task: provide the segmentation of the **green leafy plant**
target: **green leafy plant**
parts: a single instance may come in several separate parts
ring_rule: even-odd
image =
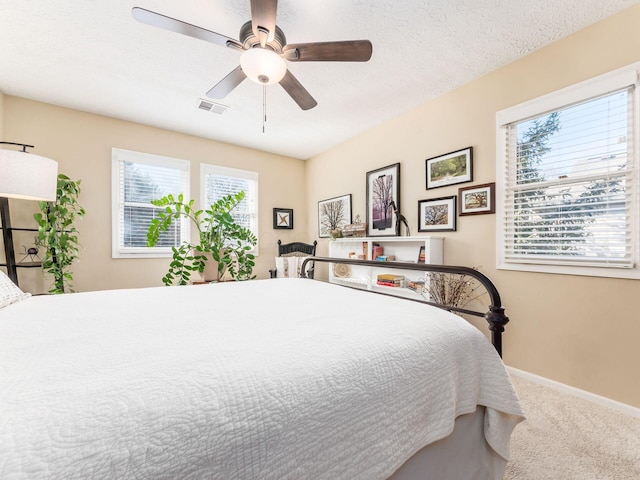
[[[236,194],[227,195],[214,203],[207,210],[195,210],[193,200],[185,201],[183,195],[179,194],[177,198],[170,194],[150,203],[164,209],[158,211],[158,217],[152,220],[147,233],[147,245],[153,248],[158,242],[161,234],[169,229],[173,222],[186,217],[198,230],[198,243],[183,242],[179,247],[172,247],[173,254],[168,273],[161,279],[165,285],[188,285],[192,272],[203,273],[209,257],[218,263],[218,280],[227,270],[231,278],[238,280],[248,280],[256,277],[252,275],[255,257],[250,251],[257,242],[257,238],[250,230],[236,223],[231,213],[236,206],[244,199],[246,193],[242,191]]]
[[[63,174],[59,174],[57,180],[56,202],[39,202],[40,213],[33,214],[38,226],[37,246],[45,248],[42,261],[43,270],[53,276],[54,283],[48,291],[55,294],[75,291],[72,286],[73,278],[70,266],[78,259],[79,250],[78,231],[75,225],[77,218],[85,216],[85,210],[78,202],[78,197],[80,193],[80,180],[74,181]]]

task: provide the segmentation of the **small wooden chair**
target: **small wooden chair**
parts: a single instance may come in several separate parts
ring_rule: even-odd
[[[300,257],[315,256],[317,241],[314,241],[313,244],[309,244],[301,242],[294,242],[286,244],[282,244],[281,240],[278,240],[278,256],[287,257],[298,256]],[[312,263],[307,272],[307,276],[312,279],[314,274],[314,266]],[[276,278],[277,274],[277,269],[275,268],[269,270],[270,274],[270,278]]]

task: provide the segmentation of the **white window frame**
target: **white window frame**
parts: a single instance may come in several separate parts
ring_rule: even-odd
[[[496,113],[496,148],[497,154],[496,177],[496,249],[497,269],[504,270],[620,278],[640,279],[640,163],[639,159],[640,143],[640,90],[638,82],[640,71],[640,62],[585,81],[503,110]],[[632,158],[634,172],[632,182],[633,197],[631,203],[633,264],[632,268],[624,267],[605,267],[562,265],[553,265],[538,263],[522,263],[510,262],[505,258],[506,246],[504,242],[506,185],[507,152],[506,148],[507,136],[507,125],[556,111],[573,104],[585,101],[607,93],[622,89],[635,84],[632,109],[634,118],[631,145],[633,145]]]
[[[258,172],[202,163],[200,166],[200,203],[201,209],[205,209],[209,206],[206,199],[206,179],[208,175],[228,177],[245,179],[253,183],[253,187],[252,191],[246,192],[246,197],[250,206],[252,207],[251,219],[251,231],[258,240],[256,244],[249,252],[258,257],[259,247],[259,177]]]
[[[112,258],[165,258],[173,256],[171,247],[124,247],[122,240],[124,233],[123,225],[124,211],[124,185],[119,181],[122,177],[121,170],[125,162],[174,168],[182,173],[181,184],[181,192],[188,202],[190,195],[190,161],[145,153],[113,148],[112,153]],[[190,242],[190,226],[185,219],[181,219],[181,242]]]

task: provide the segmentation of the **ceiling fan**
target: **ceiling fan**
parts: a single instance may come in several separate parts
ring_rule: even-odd
[[[139,22],[179,33],[243,52],[240,58],[240,65],[226,76],[207,92],[207,96],[217,99],[223,98],[248,77],[255,82],[262,85],[280,84],[284,89],[304,111],[316,106],[317,102],[287,68],[286,61],[294,62],[317,61],[368,61],[372,54],[372,43],[367,40],[342,41],[287,44],[284,33],[276,24],[277,0],[251,0],[251,19],[240,28],[239,41],[220,34],[137,6],[132,9],[133,17]]]

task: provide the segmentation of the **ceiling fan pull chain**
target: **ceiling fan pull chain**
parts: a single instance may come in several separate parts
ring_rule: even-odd
[[[263,85],[263,117],[262,128],[262,132],[265,133],[265,126],[267,118],[266,115],[266,85]]]

